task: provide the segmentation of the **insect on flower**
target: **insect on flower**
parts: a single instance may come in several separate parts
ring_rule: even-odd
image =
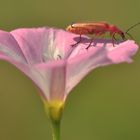
[[[61,29],[58,29],[46,27],[42,27],[40,28],[27,28],[17,29],[9,32],[0,30],[0,60],[4,60],[14,65],[27,76],[34,83],[38,90],[45,107],[45,110],[52,124],[53,136],[53,140],[60,140],[60,125],[64,107],[66,99],[74,87],[90,72],[96,68],[113,64],[118,64],[124,62],[132,63],[132,56],[135,55],[138,50],[138,46],[133,40],[129,40],[119,43],[116,47],[108,46],[108,41],[104,40],[106,47],[102,47],[102,43],[98,43],[99,47],[92,48],[92,46],[90,51],[86,51],[80,46],[87,47],[87,44],[81,44],[75,48],[79,50],[72,49],[71,45],[76,34],[72,34]]]
[[[105,34],[105,33],[109,32],[112,39],[113,47],[114,45],[114,41],[117,40],[115,37],[116,34],[120,35],[123,40],[127,39],[126,38],[125,35],[127,34],[132,40],[133,38],[128,32],[129,31],[136,26],[140,24],[140,23],[138,23],[132,26],[126,30],[126,32],[124,32],[116,26],[112,24],[108,24],[107,22],[84,22],[86,23],[82,22],[84,23],[74,23],[70,25],[66,28],[66,32],[67,31],[77,34],[81,35],[80,36],[79,41],[77,41],[77,43],[72,45],[73,47],[80,43],[82,39],[82,35],[95,35],[95,36],[91,38],[91,40],[89,44],[86,48],[87,50],[91,45],[91,44],[95,38],[96,37],[98,37]]]

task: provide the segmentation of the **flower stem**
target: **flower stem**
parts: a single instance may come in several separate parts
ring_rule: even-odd
[[[64,106],[64,102],[62,101],[53,100],[53,101],[48,102],[44,102],[45,104],[45,110],[48,115],[49,118],[51,122],[52,128],[53,140],[60,140],[60,124],[63,111]]]
[[[52,128],[53,140],[60,140],[60,122],[62,121],[53,121],[52,119],[51,124],[52,122]]]

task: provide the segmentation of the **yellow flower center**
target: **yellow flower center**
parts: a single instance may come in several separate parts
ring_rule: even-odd
[[[62,114],[64,106],[64,101],[54,100],[53,101],[47,102],[45,102],[45,109],[50,118],[54,121],[60,121]]]

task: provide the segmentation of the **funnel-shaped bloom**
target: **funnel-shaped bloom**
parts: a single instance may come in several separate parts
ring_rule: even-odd
[[[123,62],[128,62],[128,63],[132,61],[131,57],[137,52],[138,46],[132,40],[128,40],[124,42],[116,44],[114,48],[111,41],[103,40],[94,40],[94,46],[92,46],[88,49],[85,49],[90,41],[86,36],[81,42],[75,47],[70,46],[75,43],[75,38],[79,36],[62,30],[51,28],[33,28],[29,29],[18,29],[10,32],[0,31],[0,58],[9,62],[14,65],[32,80],[39,89],[41,95],[44,100],[48,102],[55,101],[62,101],[64,102],[66,98],[69,93],[73,88],[75,86],[80,82],[80,80],[92,70],[98,67],[107,65],[111,64],[115,64]]]
[[[131,57],[138,51],[138,46],[132,41],[128,40],[124,42],[115,44],[114,48],[111,41],[103,40],[94,40],[94,45],[86,49],[90,41],[87,37],[83,38],[81,43],[74,47],[73,45],[78,36],[68,32],[61,30],[50,28],[33,28],[31,29],[18,29],[10,32],[0,31],[0,58],[9,62],[14,65],[32,80],[38,88],[41,96],[47,108],[48,115],[52,121],[53,131],[53,140],[59,140],[60,136],[60,121],[64,103],[66,98],[69,93],[80,81],[80,80],[92,70],[98,67],[107,65],[111,64],[115,64],[123,62],[132,62]]]

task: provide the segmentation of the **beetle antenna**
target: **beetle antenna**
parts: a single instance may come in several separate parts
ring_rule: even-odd
[[[126,32],[125,34],[126,34],[133,40],[134,39],[130,33]]]
[[[127,29],[125,33],[128,34],[129,31],[136,26],[140,24],[140,22],[138,23],[137,23],[133,25],[129,28]],[[130,33],[129,36],[131,36]]]

